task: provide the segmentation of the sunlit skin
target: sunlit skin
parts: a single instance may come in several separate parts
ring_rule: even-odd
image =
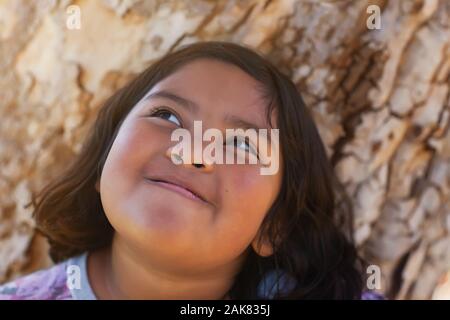
[[[191,109],[165,97],[144,98],[129,113],[123,123],[108,155],[100,180],[96,185],[107,217],[115,231],[112,247],[92,253],[88,259],[88,274],[95,294],[101,299],[224,299],[249,249],[263,256],[271,255],[271,246],[264,241],[258,241],[261,223],[280,191],[282,166],[275,175],[260,175],[260,164],[206,164],[195,166],[191,164],[175,165],[170,158],[170,150],[177,142],[171,141],[171,132],[181,126],[192,131],[194,120],[202,120],[204,129],[215,128],[222,130],[239,127],[228,120],[237,118],[269,130],[271,126],[267,123],[265,113],[267,102],[263,99],[256,80],[237,67],[214,60],[201,59],[189,63],[153,87],[147,95],[163,90],[192,101],[198,106]],[[150,183],[146,178],[156,175],[175,175],[189,181],[207,202],[191,199],[159,185]],[[150,114],[156,107],[166,107],[175,112],[156,116]],[[272,115],[272,124],[276,124],[275,115]]]

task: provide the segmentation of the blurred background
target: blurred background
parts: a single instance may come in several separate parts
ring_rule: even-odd
[[[294,80],[314,115],[329,156],[341,181],[351,197],[356,215],[354,236],[361,254],[380,270],[380,282],[375,289],[394,299],[450,299],[450,92],[450,1],[442,0],[316,1],[308,0],[232,0],[228,1],[184,0],[108,0],[56,1],[0,0],[0,283],[51,265],[45,239],[35,233],[31,207],[25,208],[31,197],[55,176],[79,151],[82,142],[103,101],[157,58],[185,44],[205,40],[223,40],[249,45],[265,55]]]

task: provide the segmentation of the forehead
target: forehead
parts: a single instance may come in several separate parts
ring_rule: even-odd
[[[182,67],[172,74],[155,85],[146,96],[161,90],[166,90],[193,101],[201,107],[203,113],[218,114],[231,114],[251,119],[256,122],[262,127],[268,127],[266,119],[266,112],[268,101],[265,100],[261,91],[261,83],[236,66],[223,62],[210,59],[200,59],[189,63]]]

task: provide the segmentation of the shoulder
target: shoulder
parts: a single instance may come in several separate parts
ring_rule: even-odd
[[[362,293],[361,300],[386,300],[386,298],[381,294],[377,292],[373,291],[365,291]]]
[[[38,271],[0,286],[0,300],[66,300],[72,298],[70,291],[66,284],[67,278],[66,266],[67,262],[65,261],[47,269]]]

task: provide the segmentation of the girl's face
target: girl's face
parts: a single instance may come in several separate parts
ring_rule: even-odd
[[[279,193],[281,181],[281,168],[275,175],[260,175],[261,164],[213,164],[198,166],[191,164],[175,165],[170,158],[171,148],[179,142],[170,140],[172,131],[181,127],[186,128],[194,137],[194,120],[202,122],[203,132],[210,127],[221,130],[226,142],[225,129],[243,128],[243,121],[271,131],[266,119],[266,103],[257,87],[260,83],[235,66],[214,60],[200,59],[186,65],[156,85],[130,112],[124,120],[108,155],[97,189],[100,193],[103,207],[108,218],[116,232],[115,236],[151,262],[167,268],[185,271],[204,271],[241,262],[250,244],[255,246],[259,228],[263,219]],[[193,197],[172,184],[178,184],[198,194],[203,200]],[[158,183],[154,180],[164,180],[169,184]],[[239,147],[246,149],[246,144],[239,143]],[[211,142],[203,142],[204,149]],[[258,141],[249,141],[256,147]],[[273,115],[272,123],[276,123]]]

